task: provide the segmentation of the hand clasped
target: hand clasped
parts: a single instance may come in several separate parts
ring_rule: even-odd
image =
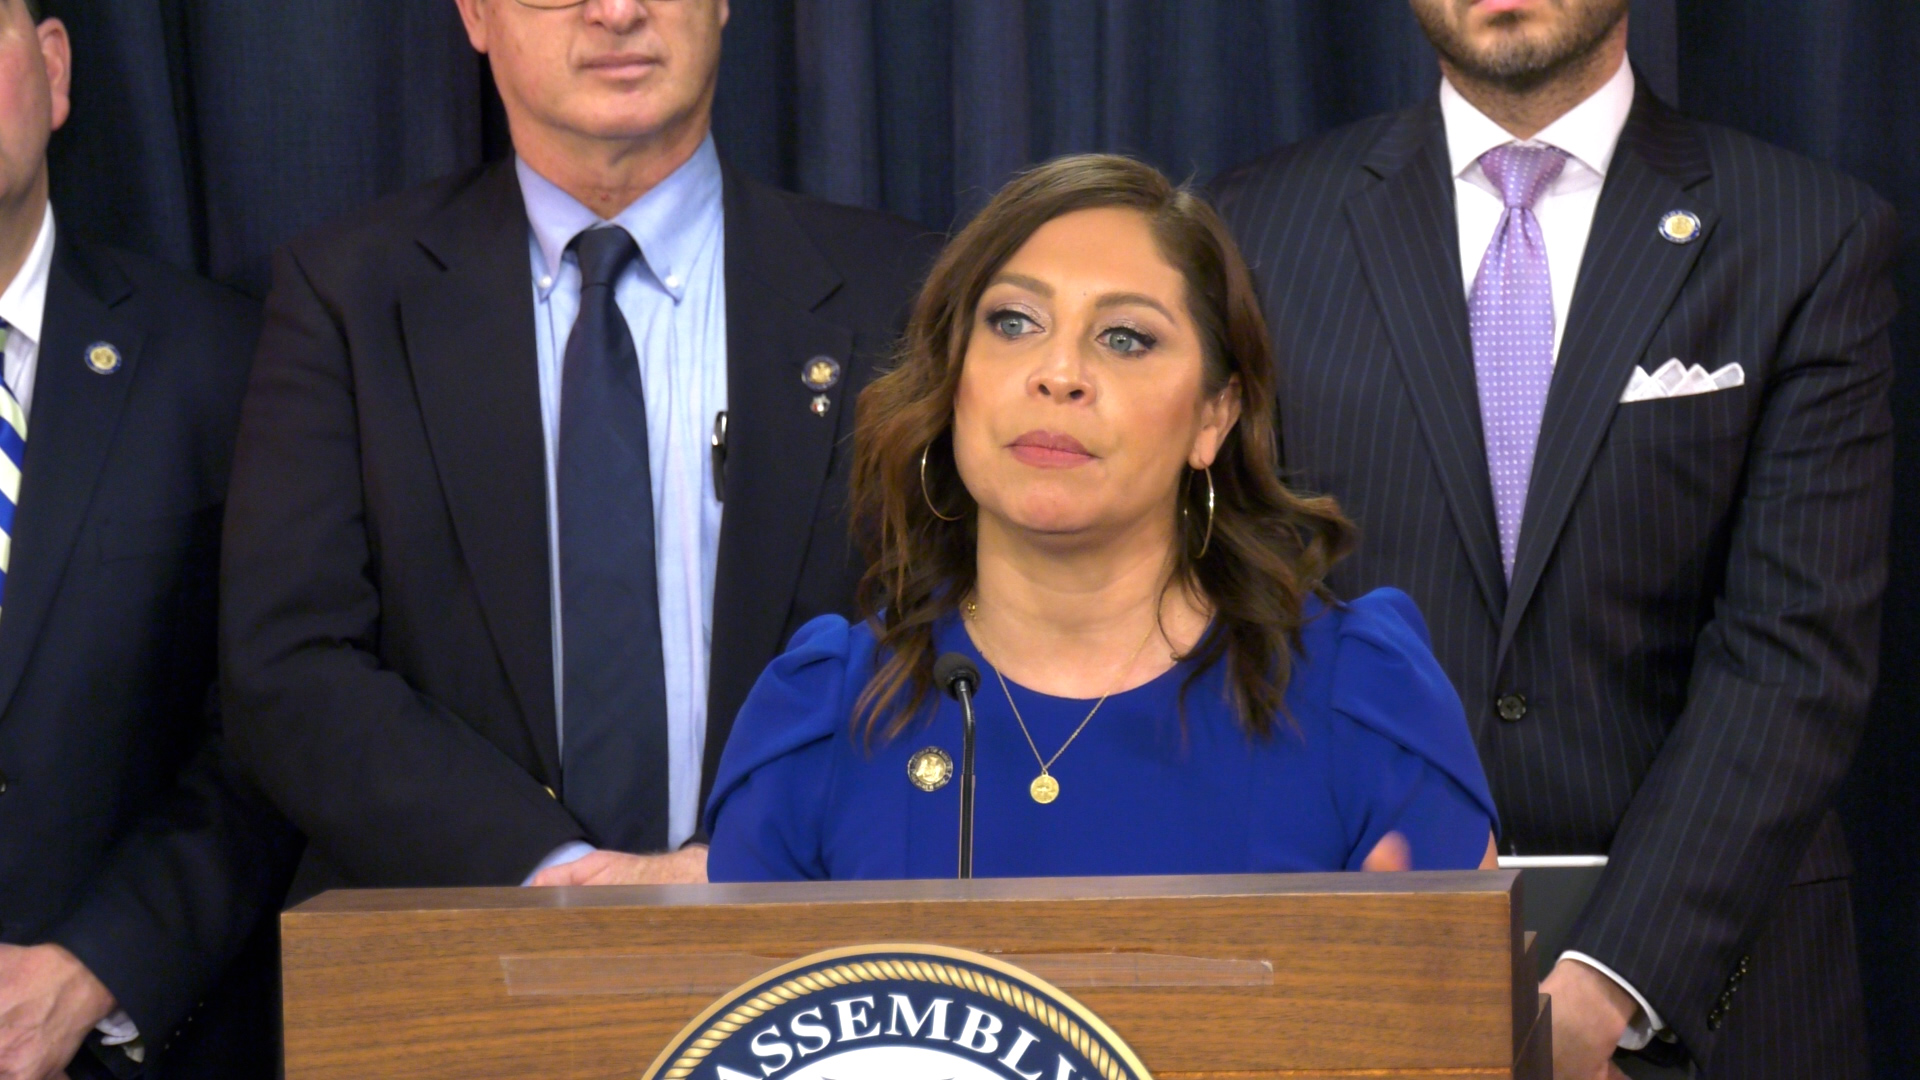
[[[696,844],[671,853],[651,855],[635,855],[610,851],[595,851],[576,861],[548,868],[536,876],[530,884],[534,886],[615,885],[706,883],[707,845]]]

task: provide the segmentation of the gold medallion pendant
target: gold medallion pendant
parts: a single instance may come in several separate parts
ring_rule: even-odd
[[[1060,789],[1059,783],[1049,773],[1042,773],[1030,783],[1030,794],[1035,802],[1043,805],[1052,803],[1058,796]]]

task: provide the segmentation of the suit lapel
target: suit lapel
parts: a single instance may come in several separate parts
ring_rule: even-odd
[[[1497,621],[1507,597],[1487,468],[1458,251],[1458,241],[1444,128],[1436,102],[1411,111],[1372,148],[1364,167],[1380,180],[1360,191],[1347,202],[1347,215],[1359,255],[1438,471],[1440,482],[1490,616]]]
[[[527,217],[510,161],[494,166],[446,206],[422,231],[419,243],[445,269],[410,286],[400,297],[401,322],[420,408],[462,556],[473,579],[485,619],[528,726],[533,747],[551,786],[560,774],[555,723],[545,443],[541,421]]]
[[[0,712],[15,692],[74,550],[139,367],[144,333],[115,310],[131,293],[131,286],[108,265],[95,269],[75,253],[69,241],[56,238],[30,414],[19,503],[13,528],[3,607],[0,611]],[[121,365],[108,375],[97,374],[83,361],[89,347],[97,343],[110,344],[120,352]]]
[[[1717,214],[1688,191],[1710,175],[1705,155],[1690,125],[1642,88],[1624,129],[1597,207],[1544,412],[1498,653],[1503,658],[1552,554],[1634,368],[1711,236]],[[1661,238],[1657,224],[1671,210],[1691,211],[1703,224],[1695,241],[1679,245]]]
[[[724,512],[716,569],[706,765],[710,777],[733,719],[718,713],[718,690],[733,681],[754,679],[764,659],[777,654],[829,466],[837,432],[853,405],[846,376],[826,394],[830,404],[825,418],[809,409],[813,394],[801,380],[804,365],[815,356],[832,357],[846,374],[853,370],[853,334],[814,312],[842,284],[839,276],[795,221],[782,196],[727,169],[724,175],[725,262],[729,425]]]

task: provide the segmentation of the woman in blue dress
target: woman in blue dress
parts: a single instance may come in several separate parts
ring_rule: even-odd
[[[809,623],[759,681],[735,722],[705,814],[712,880],[950,878],[958,865],[960,707],[931,686],[935,657],[956,651],[979,668],[974,858],[976,876],[1110,875],[1490,866],[1494,811],[1459,700],[1431,653],[1423,621],[1406,595],[1385,589],[1341,603],[1323,584],[1354,532],[1330,500],[1295,496],[1279,479],[1270,347],[1247,269],[1211,208],[1145,164],[1092,155],[1056,160],[1016,179],[948,246],[920,293],[897,366],[860,396],[851,513],[870,551],[859,623],[828,616]]]

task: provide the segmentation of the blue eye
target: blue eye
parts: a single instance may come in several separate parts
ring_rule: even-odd
[[[1123,355],[1138,355],[1150,350],[1157,343],[1153,337],[1140,331],[1121,327],[1108,330],[1101,334],[1099,340],[1116,353]]]
[[[985,320],[988,327],[1002,337],[1011,338],[1020,336],[1037,328],[1033,320],[1024,314],[1010,309],[1003,309],[989,314]]]

